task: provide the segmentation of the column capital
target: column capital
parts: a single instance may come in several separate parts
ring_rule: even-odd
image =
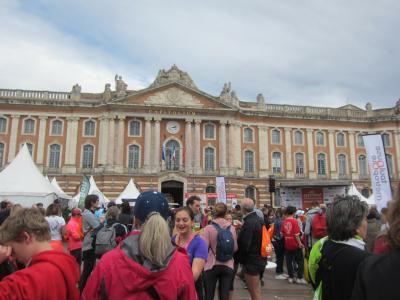
[[[308,133],[312,133],[314,130],[315,129],[306,128],[306,132]]]
[[[348,134],[355,134],[355,130],[351,129],[347,130]]]
[[[285,127],[284,130],[286,132],[291,132],[292,130],[292,128],[289,128]]]
[[[188,123],[192,123],[193,122],[193,118],[185,118],[185,122]]]
[[[221,120],[219,121],[220,125],[227,125],[228,123],[228,121],[226,120]]]
[[[71,116],[67,116],[66,119],[68,121],[78,121],[80,118],[79,117]]]
[[[158,116],[156,116],[155,118],[154,116],[154,121],[157,122],[161,122],[162,121],[162,117]]]
[[[39,120],[47,120],[48,118],[48,116],[39,116],[39,118],[38,116]]]
[[[12,118],[20,118],[20,115],[16,114],[12,114],[11,117]]]
[[[124,121],[126,118],[126,116],[124,115],[118,115],[117,117],[120,121]]]
[[[331,129],[329,130],[328,131],[329,134],[334,134],[335,132],[336,131]]]
[[[147,116],[143,118],[146,120],[144,121],[148,122],[152,121],[153,118],[148,116]]]
[[[202,120],[200,119],[194,119],[194,121],[196,125],[200,125],[202,122]]]
[[[261,130],[268,130],[269,128],[269,126],[267,125],[258,125],[257,128]]]

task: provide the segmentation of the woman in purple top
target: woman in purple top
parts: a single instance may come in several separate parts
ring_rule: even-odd
[[[208,249],[206,243],[200,235],[192,233],[192,229],[194,225],[194,215],[191,209],[187,207],[180,207],[175,212],[175,229],[176,235],[172,237],[173,242],[180,247],[184,248],[187,251],[189,258],[195,283],[197,295],[199,300],[203,300],[204,298],[202,274],[204,266],[208,256]]]

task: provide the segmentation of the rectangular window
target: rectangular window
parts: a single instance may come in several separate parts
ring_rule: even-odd
[[[212,124],[206,124],[205,127],[205,139],[213,139],[215,138],[214,131],[214,125]]]
[[[5,133],[6,131],[7,120],[4,118],[0,118],[0,133]]]
[[[273,130],[272,133],[272,144],[278,144],[282,143],[280,141],[280,131],[278,130]]]

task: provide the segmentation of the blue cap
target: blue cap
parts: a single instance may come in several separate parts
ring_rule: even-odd
[[[153,212],[158,212],[166,220],[170,215],[168,202],[163,194],[155,191],[148,191],[140,194],[136,201],[134,208],[134,216],[140,220],[143,224],[149,214]]]

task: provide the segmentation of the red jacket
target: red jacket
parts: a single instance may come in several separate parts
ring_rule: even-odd
[[[159,271],[151,271],[127,256],[122,248],[124,243],[128,242],[136,237],[131,236],[124,240],[123,244],[103,256],[91,275],[82,294],[82,299],[92,300],[101,299],[100,292],[100,286],[103,281],[104,285],[104,290],[109,300],[132,299],[149,300],[153,299],[147,291],[152,285],[162,300],[175,300],[180,299],[189,300],[193,300],[197,299],[192,272],[187,255],[184,249],[178,248],[174,251],[170,260],[165,268]]]
[[[80,218],[72,217],[71,217],[67,225],[66,226],[66,234],[68,245],[68,250],[71,251],[82,248],[83,243],[82,222]]]
[[[23,299],[31,299],[40,300],[55,299],[60,300],[64,299],[73,300],[79,299],[79,292],[77,285],[79,278],[79,270],[75,260],[71,255],[58,251],[51,250],[41,252],[33,257],[30,264],[27,268],[17,271],[5,277],[0,283],[0,300]]]

